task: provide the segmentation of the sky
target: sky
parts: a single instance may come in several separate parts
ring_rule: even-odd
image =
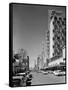
[[[63,7],[46,6],[41,6],[27,5],[17,4],[13,4],[13,50],[15,51],[21,48],[25,49],[26,50],[28,55],[30,59],[30,67],[34,67],[34,62],[37,58],[38,56],[42,51],[42,42],[44,42],[45,52],[45,57],[46,55],[46,33],[48,29],[48,9],[53,9],[60,10],[64,12],[65,12],[65,8]]]

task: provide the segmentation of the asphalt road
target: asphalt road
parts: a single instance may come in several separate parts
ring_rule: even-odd
[[[65,83],[65,76],[56,76],[52,74],[50,74],[44,75],[43,73],[31,72],[31,73],[33,76],[32,80],[31,83],[32,81],[31,85],[35,85],[44,84],[52,84],[55,83],[53,84],[61,83]]]

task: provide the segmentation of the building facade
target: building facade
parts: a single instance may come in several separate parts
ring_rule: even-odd
[[[28,58],[20,58],[22,59],[18,58],[16,59],[15,57],[15,61],[13,63],[13,74],[16,74],[17,73],[29,71],[29,56],[26,57]]]
[[[48,24],[47,39],[47,58],[49,61],[48,62],[49,64],[47,65],[51,66],[52,64],[52,66],[56,64],[60,64],[58,63],[63,62],[63,58],[65,58],[65,52],[66,48],[65,50],[66,46],[66,20],[65,15],[62,11],[50,10],[48,11],[49,15],[48,20]]]

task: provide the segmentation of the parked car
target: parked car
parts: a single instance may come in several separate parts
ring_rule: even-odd
[[[41,71],[41,73],[46,74],[50,73],[47,71]]]
[[[54,75],[59,76],[64,76],[66,74],[65,71],[57,70],[53,72]]]
[[[26,75],[25,71],[24,73],[17,73],[16,76],[26,76]]]
[[[48,71],[49,74],[53,74],[53,71],[51,70]]]
[[[26,86],[30,86],[31,84],[32,76],[33,75],[29,73],[31,72],[27,72],[26,79]]]
[[[20,82],[22,81],[23,77],[24,76],[16,76],[18,75],[12,77],[12,85],[15,86],[20,86]]]
[[[13,81],[12,79],[13,86],[26,86],[26,73],[25,72],[23,73],[15,73],[17,74],[13,76]]]
[[[30,75],[30,71],[28,71],[21,73],[16,73],[13,77],[13,81],[12,79],[13,86],[30,86],[31,85],[32,75],[31,73]]]

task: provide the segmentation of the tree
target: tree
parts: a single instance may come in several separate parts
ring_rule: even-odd
[[[14,53],[14,58],[17,59],[22,59],[26,58],[27,54],[27,51],[23,49],[19,49],[17,53],[15,55]]]
[[[27,51],[23,49],[20,49],[19,48],[18,53],[21,59],[22,57],[22,59],[26,58],[27,55]]]

